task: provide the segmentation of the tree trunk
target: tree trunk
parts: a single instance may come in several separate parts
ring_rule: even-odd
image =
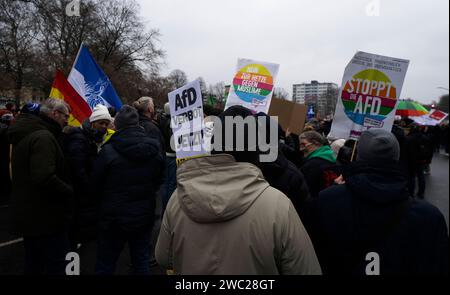
[[[17,109],[20,109],[21,105],[21,98],[23,82],[23,74],[21,73],[19,73],[16,80],[15,94],[15,101]]]

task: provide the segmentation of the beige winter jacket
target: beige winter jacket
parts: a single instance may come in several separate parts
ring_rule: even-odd
[[[171,198],[164,216],[156,249],[156,257],[159,264],[173,270],[175,274],[194,275],[321,275],[321,269],[309,236],[291,202],[283,193],[271,187],[264,179],[262,173],[256,166],[246,163],[236,163],[233,157],[228,155],[217,155],[187,161],[178,168],[178,188]]]

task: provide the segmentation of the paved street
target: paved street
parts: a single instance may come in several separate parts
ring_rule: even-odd
[[[425,199],[434,205],[439,208],[444,215],[446,219],[447,223],[447,227],[449,227],[449,157],[445,155],[441,154],[436,154],[432,164],[431,175],[427,175],[427,186]]]
[[[0,207],[0,275],[18,275],[22,273],[23,265],[23,244],[20,239],[20,237],[16,237],[9,234],[8,225],[10,223],[9,208],[5,206]],[[431,175],[427,176],[427,185],[426,200],[438,207],[445,216],[448,227],[449,219],[449,157],[442,154],[435,157],[432,167]],[[94,274],[96,250],[95,243],[87,246],[81,253],[82,274]],[[127,275],[130,269],[129,264],[129,258],[128,251],[124,251],[118,263],[117,274],[122,275]],[[153,274],[162,274],[162,270],[155,265],[152,269]],[[156,238],[157,229],[155,229],[154,235]]]
[[[19,238],[10,234],[9,225],[11,220],[9,207],[5,206],[0,206],[0,275],[20,275],[23,273],[24,257],[23,241]],[[96,243],[94,242],[84,246],[80,251],[81,269],[81,273],[84,275],[93,275],[95,270]],[[125,249],[122,254],[117,264],[116,275],[126,275],[130,274],[130,258],[128,249]],[[151,267],[152,274],[158,275],[165,273],[162,269],[155,265]],[[153,233],[153,242],[156,243],[157,235],[159,232],[159,223],[155,225]],[[160,202],[158,202],[157,210],[160,210]]]

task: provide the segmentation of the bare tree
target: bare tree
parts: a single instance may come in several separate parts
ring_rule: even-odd
[[[162,77],[158,75],[153,75],[148,78],[146,82],[146,95],[151,96],[154,100],[156,106],[162,108],[164,104],[168,102],[168,94],[176,89],[172,84],[167,77]]]
[[[186,74],[186,73],[181,70],[177,69],[177,70],[172,71],[167,78],[174,88],[176,89],[180,88],[185,85],[188,84],[188,78]]]
[[[201,77],[199,78],[200,82],[200,86],[202,95],[202,97],[205,99],[209,94],[207,87],[207,85],[203,77]]]
[[[80,46],[83,42],[88,46],[93,56],[111,79],[120,96],[127,102],[146,92],[147,80],[159,76],[160,67],[164,64],[164,53],[159,47],[159,30],[146,28],[145,23],[139,15],[139,6],[135,0],[84,0],[80,2],[80,17],[71,17],[66,14],[66,7],[72,0],[0,0],[0,67],[1,79],[0,91],[12,83],[17,90],[17,97],[20,97],[20,90],[25,82],[30,83],[34,87],[49,92],[56,68],[68,74],[70,70]],[[164,77],[156,81],[166,81]]]
[[[36,14],[34,20],[38,25],[39,29],[39,35],[40,49],[47,59],[52,64],[54,68],[59,68],[67,72],[70,68],[82,42],[90,43],[94,39],[92,34],[96,29],[96,23],[95,14],[96,6],[94,0],[86,0],[81,2],[80,12],[80,17],[71,17],[66,14],[65,9],[70,0],[33,0],[36,10]]]
[[[31,63],[33,55],[33,47],[35,43],[36,29],[32,19],[33,10],[31,4],[20,1],[0,0],[0,70],[1,74],[7,76],[3,79],[9,80],[14,88],[16,104],[20,105],[21,90],[24,84],[24,80],[26,73],[31,71]]]
[[[209,94],[214,96],[218,102],[222,102],[224,101],[226,97],[225,88],[225,84],[224,82],[220,82],[213,85],[210,85],[209,92],[211,93]]]
[[[139,6],[135,0],[96,0],[98,26],[95,31],[94,39],[98,49],[98,54],[104,63],[110,63],[114,64],[114,69],[119,71],[122,67],[132,65],[142,67],[154,73],[158,71],[165,53],[157,47],[158,39],[160,36],[159,30],[153,29],[145,30],[145,24],[139,16]]]

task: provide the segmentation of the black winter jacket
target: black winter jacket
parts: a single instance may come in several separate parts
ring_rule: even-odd
[[[165,149],[165,141],[160,129],[151,119],[145,116],[141,115],[140,114],[139,120],[139,124],[145,131],[148,136],[157,140],[160,146],[160,148],[163,152]]]
[[[10,151],[8,136],[7,134],[8,130],[8,126],[0,123],[0,204],[6,203],[9,199],[11,191],[11,183],[9,173]]]
[[[68,229],[72,215],[72,205],[73,191],[69,183],[69,179],[62,149],[58,140],[62,131],[58,123],[44,116],[40,117],[23,113],[8,131],[9,137],[13,146],[12,159],[13,182],[12,205],[15,228],[18,234],[26,236],[38,236],[56,234]]]
[[[412,131],[406,138],[405,145],[406,143],[406,148],[408,165],[410,176],[414,175],[417,168],[425,165],[430,164],[433,153],[433,149],[431,140],[424,134],[419,131]]]
[[[271,186],[279,190],[289,197],[300,216],[304,213],[306,203],[310,200],[310,193],[305,179],[301,171],[280,152],[276,161],[272,163],[259,163],[264,176]]]
[[[367,254],[374,252],[379,255],[381,275],[425,275],[448,274],[448,233],[445,219],[438,209],[424,201],[409,199],[406,179],[399,166],[395,164],[388,164],[384,166],[358,163],[352,163],[349,171],[344,172],[346,184],[332,187],[320,193],[319,197],[313,201],[313,207],[310,223],[309,232],[324,273],[334,275],[351,275],[364,276],[366,272],[366,267],[369,263],[366,259]]]
[[[127,232],[134,232],[146,229],[152,225],[154,217],[156,193],[162,183],[164,167],[164,159],[157,140],[149,138],[142,127],[131,127],[119,131],[112,136],[110,140],[103,148],[95,164],[93,176],[93,187],[95,187],[95,194],[101,199],[100,212],[100,230],[115,229]]]
[[[337,165],[326,160],[321,158],[314,158],[310,159],[304,160],[305,161],[301,167],[301,171],[305,177],[310,193],[312,198],[316,198],[321,191],[329,187],[340,174],[340,169]]]
[[[76,239],[82,242],[94,239],[96,230],[97,220],[98,199],[92,194],[91,179],[94,163],[98,155],[98,147],[95,141],[95,136],[89,126],[83,124],[84,128],[73,128],[68,130],[64,137],[64,150],[68,165],[70,169],[71,181],[74,189],[75,199],[74,234]]]

